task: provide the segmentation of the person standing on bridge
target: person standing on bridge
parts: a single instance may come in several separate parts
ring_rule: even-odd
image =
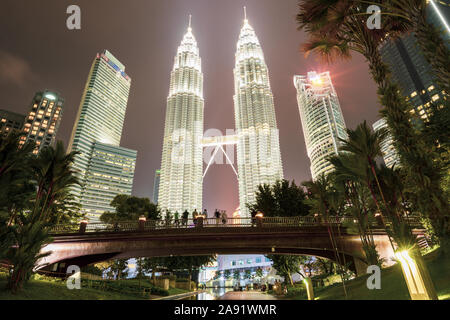
[[[177,210],[174,215],[174,223],[177,228],[179,227],[179,214]]]
[[[223,210],[221,216],[222,220],[222,224],[225,225],[227,222],[227,215],[225,210]]]
[[[206,222],[207,224],[208,214],[206,207],[203,211],[202,215],[203,217],[203,221],[204,225]]]
[[[219,225],[220,221],[220,217],[221,215],[218,209],[215,209],[214,215],[216,219],[216,225]]]
[[[252,210],[251,213],[251,223],[252,227],[256,225],[256,216],[257,212],[256,210]]]
[[[182,215],[182,225],[187,226],[188,219],[189,213],[187,210],[185,210]]]
[[[196,227],[198,215],[197,209],[194,209],[193,213],[192,214],[193,218],[193,222]]]

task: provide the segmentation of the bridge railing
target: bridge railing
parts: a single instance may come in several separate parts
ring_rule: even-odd
[[[79,224],[74,224],[56,225],[51,230],[51,234],[82,233],[117,232],[150,231],[155,230],[189,229],[196,228],[229,228],[250,227],[269,228],[292,227],[336,226],[345,226],[356,222],[353,217],[345,216],[323,218],[319,216],[298,216],[294,217],[266,217],[244,218],[206,218],[200,217],[196,219],[149,220],[141,218],[137,221],[119,221],[107,223],[102,222],[94,223],[87,223],[87,221],[83,221]],[[422,227],[420,220],[415,217],[409,217],[404,220],[412,227]],[[379,220],[373,223],[370,227],[383,227],[382,222]],[[385,219],[385,223],[389,226],[390,222]]]

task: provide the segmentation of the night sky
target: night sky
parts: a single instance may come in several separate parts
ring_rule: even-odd
[[[58,91],[65,99],[63,118],[57,137],[67,145],[90,67],[96,53],[108,48],[126,67],[126,72],[132,79],[127,111],[122,137],[121,146],[138,150],[138,156],[133,189],[134,195],[152,198],[154,172],[160,165],[167,94],[169,90],[169,77],[176,50],[187,28],[188,15],[192,14],[192,27],[199,46],[204,76],[205,129],[217,128],[223,132],[234,128],[233,81],[234,56],[239,32],[243,22],[243,5],[247,6],[248,18],[260,40],[269,70],[280,136],[281,152],[285,178],[299,183],[310,178],[309,161],[307,157],[293,82],[293,74],[305,74],[310,70],[325,71],[329,70],[339,97],[347,126],[353,128],[365,119],[371,124],[378,118],[379,104],[376,95],[376,88],[368,73],[368,69],[362,57],[354,55],[351,61],[325,66],[312,55],[306,59],[299,49],[306,36],[296,28],[297,0],[94,0],[85,1],[39,0],[0,0],[0,108],[26,114],[35,91],[46,89]],[[213,165],[204,180],[204,205],[210,212],[216,208],[224,209],[231,213],[238,205],[238,193],[237,180],[230,166]],[[66,25],[66,9],[71,3],[81,6],[81,30],[67,30]]]

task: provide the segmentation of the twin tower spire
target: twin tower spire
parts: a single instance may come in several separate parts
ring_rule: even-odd
[[[201,60],[196,40],[192,32],[191,17],[189,15],[189,25],[176,54],[170,80],[170,88],[167,102],[158,203],[164,215],[168,211],[173,213],[190,212],[202,210],[203,173],[203,147],[202,143],[204,127],[203,75],[201,69]],[[271,184],[283,178],[278,132],[276,121],[273,97],[270,87],[268,70],[260,44],[253,29],[248,22],[246,9],[244,6],[244,23],[238,39],[234,72],[235,83],[234,106],[237,148],[238,180],[241,217],[249,216],[247,205],[255,202],[255,193],[260,184]]]

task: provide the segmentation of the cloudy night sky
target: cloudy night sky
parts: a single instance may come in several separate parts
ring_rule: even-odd
[[[377,119],[380,107],[376,95],[376,88],[369,75],[367,66],[362,57],[354,55],[353,60],[325,66],[313,56],[306,58],[300,51],[300,45],[306,38],[304,33],[297,30],[296,22],[297,0],[103,0],[77,1],[49,0],[32,1],[26,0],[2,0],[0,4],[0,108],[25,114],[29,109],[34,92],[46,89],[58,91],[65,99],[63,118],[57,136],[67,146],[90,67],[97,52],[107,49],[126,66],[126,72],[132,79],[127,112],[120,146],[139,150],[133,188],[133,195],[152,198],[154,171],[160,167],[166,104],[169,87],[169,78],[176,50],[187,28],[188,15],[192,14],[192,27],[199,46],[204,76],[205,130],[215,128],[223,131],[234,128],[234,108],[233,101],[234,87],[233,72],[236,44],[243,21],[243,6],[247,6],[248,18],[260,40],[269,70],[280,136],[281,153],[285,178],[299,183],[310,178],[309,162],[306,151],[292,76],[314,70],[329,71],[338,94],[347,126],[352,128],[365,119],[371,124]],[[231,213],[238,205],[237,179],[229,165],[212,165],[204,181],[203,204],[210,212],[216,208],[224,209]],[[75,3],[81,7],[81,30],[67,30],[66,25],[66,7]]]

